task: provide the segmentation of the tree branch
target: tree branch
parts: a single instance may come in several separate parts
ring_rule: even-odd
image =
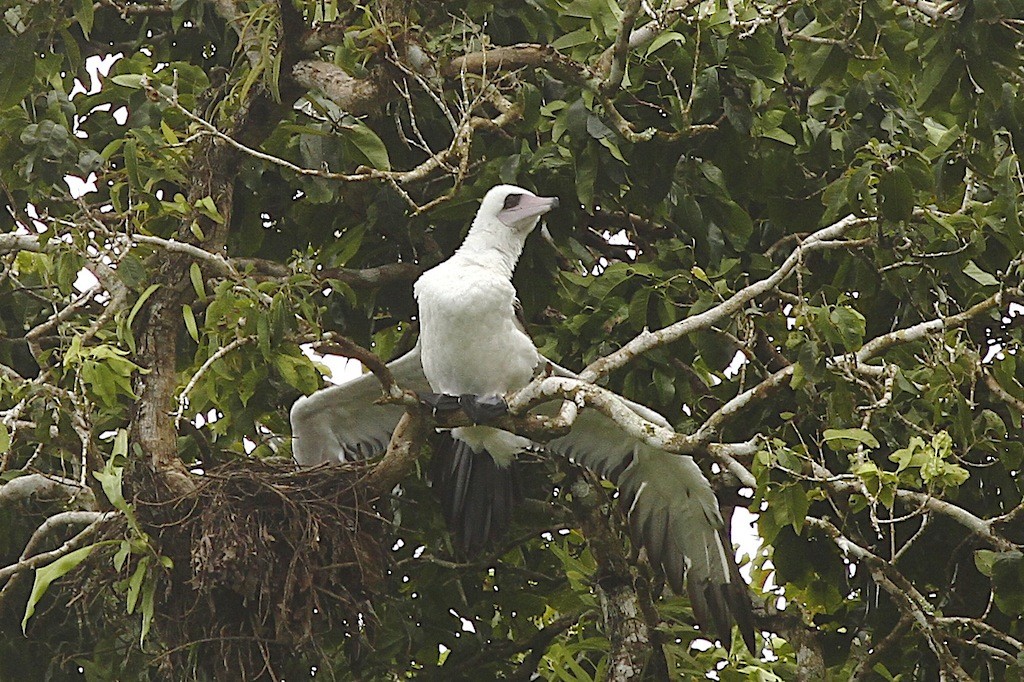
[[[611,57],[605,71],[607,75],[600,87],[603,94],[610,96],[619,89],[625,73],[625,67],[628,56],[630,38],[643,0],[627,0],[624,10],[620,19],[618,32],[614,43],[611,49]]]
[[[0,569],[0,582],[5,582],[15,575],[23,571],[35,569],[48,564],[71,552],[84,546],[86,541],[107,521],[119,515],[121,512],[101,512],[87,527],[57,548],[53,550],[21,559],[16,563]]]
[[[880,355],[893,346],[914,342],[944,330],[962,326],[975,317],[1001,305],[1008,300],[1017,300],[1021,295],[1019,291],[1011,289],[999,292],[966,310],[956,314],[923,322],[913,326],[881,335],[867,342],[851,357],[846,354],[834,356],[825,362],[835,365],[851,364],[855,367],[866,366],[867,361]],[[714,435],[720,432],[726,422],[739,414],[752,403],[766,398],[776,389],[788,384],[792,377],[796,366],[790,365],[776,372],[753,387],[737,395],[728,401],[704,422],[695,434],[698,441],[709,442]],[[751,285],[737,293],[734,297],[703,314],[713,312],[756,285]],[[690,317],[672,327],[688,322]]]
[[[40,474],[30,474],[15,478],[0,486],[0,509],[27,500],[46,502],[60,501],[64,504],[77,506],[87,509],[96,509],[96,502],[93,491],[73,480]]]
[[[873,223],[877,219],[873,217],[857,218],[851,215],[832,225],[815,232],[800,244],[771,276],[747,286],[734,294],[724,302],[710,309],[653,332],[646,330],[616,351],[593,362],[579,375],[582,379],[593,382],[628,363],[637,357],[654,349],[675,341],[695,331],[706,329],[737,312],[752,300],[776,287],[789,276],[808,253],[822,248],[835,248],[847,246],[847,242],[834,240],[853,228]]]
[[[842,534],[836,526],[826,520],[808,517],[807,523],[825,533],[844,554],[860,560],[866,564],[875,582],[888,592],[900,611],[911,618],[922,632],[939,662],[940,668],[957,680],[963,682],[970,682],[971,678],[962,668],[945,643],[943,634],[938,631],[931,605],[917,589],[893,566],[867,549],[853,542]]]
[[[389,491],[404,478],[418,457],[428,430],[423,408],[407,408],[394,431],[385,454],[365,480],[367,488],[381,494]]]

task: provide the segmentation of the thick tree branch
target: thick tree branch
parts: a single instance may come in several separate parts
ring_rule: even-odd
[[[294,65],[291,72],[292,77],[298,85],[309,90],[319,91],[343,110],[357,116],[379,112],[385,103],[397,97],[397,90],[385,90],[381,84],[383,77],[379,74],[366,79],[353,78],[339,66],[318,60],[301,60]]]
[[[941,3],[937,3],[926,0],[895,0],[896,3],[917,11],[923,14],[933,21],[936,21],[944,19],[957,20],[961,17],[964,11],[959,1]]]
[[[393,401],[398,402],[402,401],[406,394],[398,385],[387,365],[374,353],[348,339],[343,338],[336,338],[331,342],[315,344],[312,349],[318,353],[342,356],[358,360],[372,372],[381,384],[384,394]]]
[[[0,486],[0,508],[28,501],[46,503],[56,502],[85,509],[96,509],[96,500],[91,489],[72,480],[39,474],[30,474],[12,479]]]
[[[622,542],[615,535],[603,510],[606,500],[600,491],[599,485],[589,482],[585,476],[572,486],[574,509],[581,523],[581,528],[598,565],[594,578],[596,591],[600,601],[605,634],[610,643],[607,680],[618,682],[641,678],[652,649],[652,634],[644,613],[638,593],[634,585],[634,572],[623,552]]]
[[[979,537],[995,548],[1006,551],[1016,549],[1016,545],[1005,538],[995,533],[993,529],[996,520],[983,520],[962,507],[950,503],[929,494],[898,488],[895,492],[895,498],[909,508],[925,510],[937,513],[954,521]],[[870,497],[863,483],[859,481],[839,480],[829,472],[816,465],[815,470],[827,487],[840,494],[858,494]]]
[[[982,377],[985,384],[993,393],[997,397],[1020,414],[1024,414],[1024,401],[1019,400],[1003,388],[988,370],[982,369]]]
[[[409,470],[418,457],[428,431],[427,423],[421,407],[407,409],[394,431],[385,454],[365,480],[367,488],[380,494],[389,491],[407,475]]]

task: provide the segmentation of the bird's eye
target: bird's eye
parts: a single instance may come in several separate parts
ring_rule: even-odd
[[[505,198],[503,206],[503,210],[506,210],[514,208],[519,205],[520,202],[523,195],[521,194],[510,194]]]

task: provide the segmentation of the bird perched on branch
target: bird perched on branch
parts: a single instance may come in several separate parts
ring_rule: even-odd
[[[576,376],[541,355],[524,329],[512,277],[526,239],[542,217],[559,202],[511,185],[498,185],[487,192],[462,246],[446,261],[425,272],[413,287],[419,308],[420,337],[414,350],[388,364],[399,386],[417,391],[435,409],[463,409],[476,422],[501,413],[504,403],[500,397],[526,386],[540,371],[568,377]],[[726,537],[718,503],[709,483],[691,457],[661,451],[627,434],[617,423],[594,409],[581,410],[568,434],[545,444],[545,450],[568,457],[617,484],[634,541],[645,547],[650,561],[662,570],[675,593],[683,593],[684,578],[697,621],[728,644],[735,621],[750,651],[755,649],[750,599]],[[534,444],[525,438],[489,425],[456,427],[435,451],[432,480],[441,497],[446,519],[459,547],[472,554],[506,529],[519,494],[513,459]],[[404,410],[401,406],[374,404],[381,387],[373,375],[368,374],[297,400],[291,411],[294,458],[303,465],[368,457],[384,450]],[[668,420],[647,407],[621,399],[637,416],[669,429]]]

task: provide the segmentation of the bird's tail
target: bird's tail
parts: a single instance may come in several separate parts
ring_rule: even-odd
[[[509,526],[514,508],[521,499],[520,480],[515,462],[501,467],[487,451],[474,452],[467,443],[442,432],[440,442],[434,448],[431,479],[440,496],[445,520],[459,550],[469,556],[477,555],[489,542],[502,536]]]

